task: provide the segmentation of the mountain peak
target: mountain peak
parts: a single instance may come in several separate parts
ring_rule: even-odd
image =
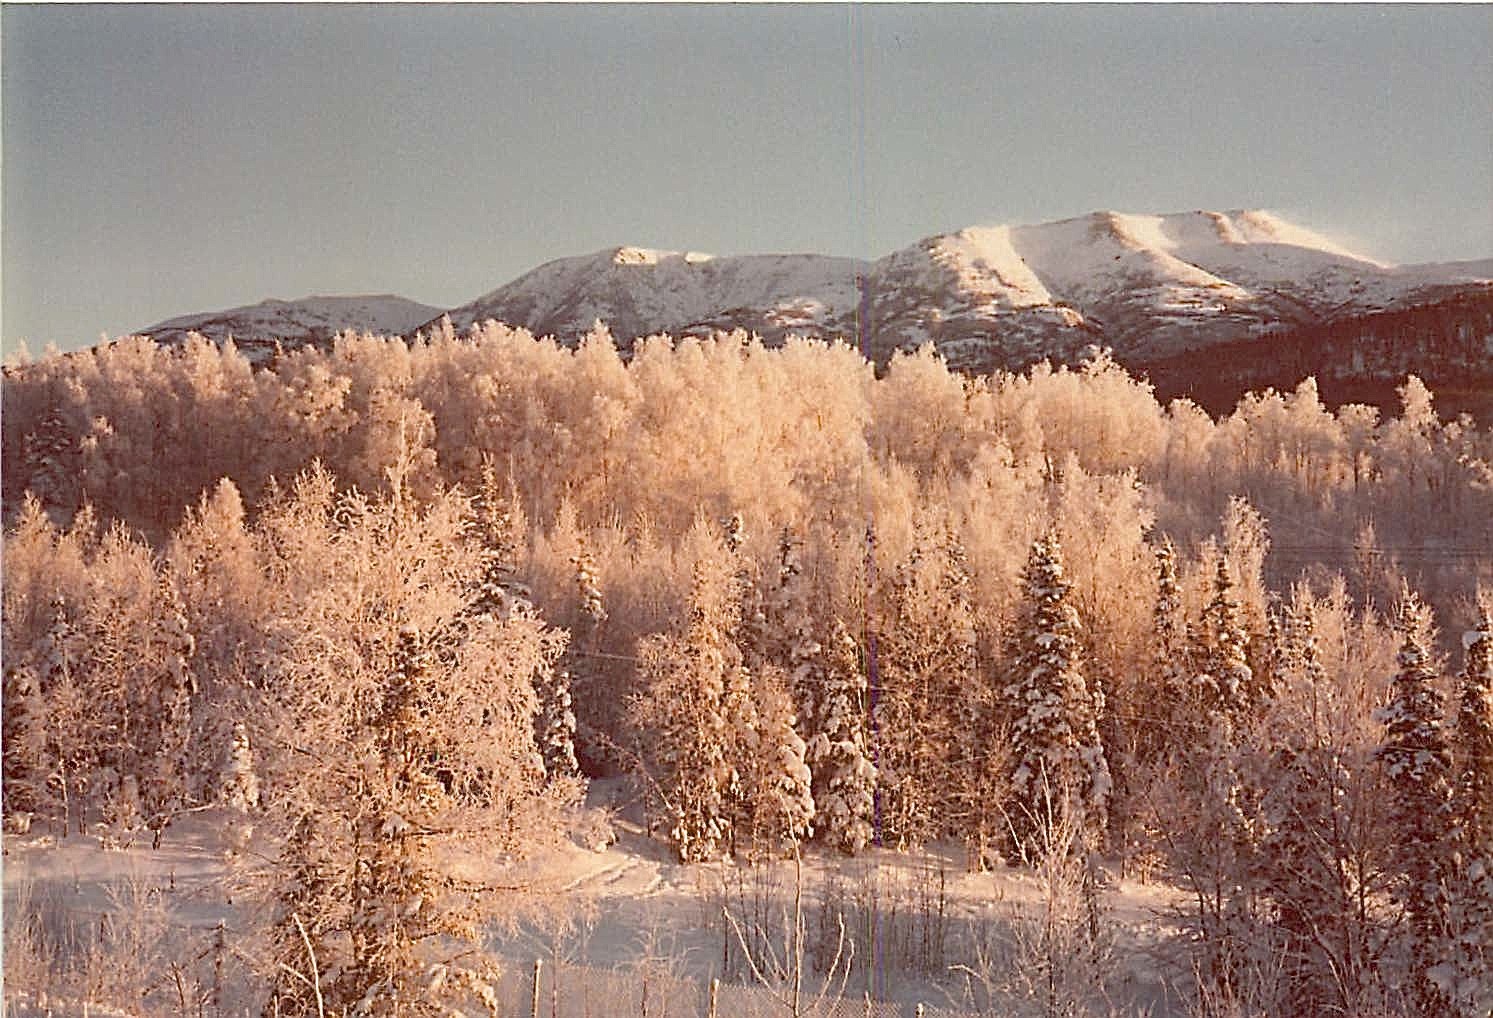
[[[490,319],[571,342],[601,319],[624,348],[647,334],[697,335],[736,327],[757,333],[771,344],[792,333],[862,342],[876,361],[930,342],[958,367],[1016,366],[1043,357],[1070,359],[1094,344],[1134,361],[1422,302],[1462,287],[1488,288],[1486,262],[1395,268],[1355,252],[1268,209],[1232,209],[1153,213],[1101,209],[1076,217],[1029,225],[978,225],[928,237],[873,262],[809,254],[724,256],[624,245],[546,262],[473,301],[445,312],[392,296],[310,297],[175,319],[144,331],[164,338],[192,331],[272,343],[323,340],[345,328],[411,335],[447,314],[458,332]]]
[[[698,252],[688,251],[682,252],[651,249],[634,246],[621,246],[611,250],[611,263],[618,265],[656,265],[664,261],[681,260],[687,264],[697,264],[714,260],[712,255]]]

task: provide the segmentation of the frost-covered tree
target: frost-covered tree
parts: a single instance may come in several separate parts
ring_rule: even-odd
[[[1097,844],[1103,835],[1111,778],[1098,730],[1098,713],[1102,707],[1085,682],[1079,645],[1080,625],[1076,611],[1067,602],[1068,590],[1058,538],[1050,533],[1034,541],[1022,579],[1023,599],[1009,654],[1011,672],[1005,694],[1011,718],[1011,744],[1013,757],[1011,822],[1018,849],[1032,848],[1039,842],[1042,828],[1056,812],[1068,811],[1080,818],[1088,844]]]
[[[1203,713],[1222,712],[1236,717],[1246,709],[1255,677],[1248,661],[1248,634],[1244,626],[1227,557],[1219,556],[1216,564],[1211,597],[1204,611],[1201,646],[1195,649],[1193,656],[1199,668],[1194,678],[1195,698]]]
[[[1362,982],[1364,951],[1358,948],[1349,921],[1355,910],[1347,837],[1354,824],[1348,793],[1354,782],[1342,749],[1329,736],[1330,691],[1318,648],[1313,606],[1304,591],[1282,608],[1278,643],[1272,655],[1277,663],[1277,687],[1286,700],[1273,724],[1279,725],[1270,759],[1272,781],[1262,800],[1264,831],[1256,868],[1264,895],[1275,909],[1274,924],[1280,936],[1281,998],[1291,1013],[1320,1013],[1352,1002],[1350,988]]]
[[[592,628],[600,625],[606,618],[604,599],[597,577],[597,568],[594,558],[584,546],[571,559],[571,563],[574,568],[574,582],[581,615]]]
[[[785,527],[779,539],[777,581],[770,600],[768,621],[776,637],[773,657],[787,671],[800,731],[813,730],[815,708],[824,686],[824,650],[816,636],[808,578],[804,575],[801,542],[790,529]]]
[[[807,760],[813,777],[814,827],[818,837],[852,856],[868,844],[874,834],[876,770],[869,757],[867,683],[857,644],[842,623],[838,623],[831,638],[828,667],[814,720],[814,731],[807,744]]]
[[[757,836],[756,823],[758,803],[754,797],[773,765],[763,757],[768,751],[762,742],[763,726],[755,690],[755,676],[744,662],[740,647],[732,641],[730,653],[733,662],[723,672],[723,690],[720,706],[729,772],[726,791],[727,813],[730,823],[729,849],[732,853],[751,844]]]
[[[23,825],[29,824],[30,815],[48,806],[55,791],[54,774],[68,770],[57,757],[60,746],[49,714],[54,698],[47,695],[51,689],[60,693],[70,685],[71,670],[81,650],[64,602],[59,596],[51,601],[47,629],[39,642],[24,653],[9,652],[4,674],[3,701],[3,773],[4,815]]]
[[[740,763],[749,781],[745,796],[750,818],[747,827],[751,832],[749,852],[774,857],[792,856],[799,844],[811,836],[815,811],[810,772],[806,762],[807,747],[798,732],[786,675],[776,666],[766,666],[755,675],[756,752],[753,757]]]
[[[19,487],[30,491],[56,524],[63,525],[70,521],[79,501],[79,447],[78,438],[60,410],[54,405],[41,419],[35,431],[27,434],[24,447],[23,482]]]
[[[482,545],[483,568],[470,609],[474,614],[488,614],[500,619],[506,617],[521,602],[527,606],[530,590],[518,577],[518,555],[528,525],[516,495],[503,493],[491,460],[483,463],[478,497],[475,504],[477,529]]]
[[[1155,549],[1158,586],[1157,597],[1152,613],[1154,689],[1157,700],[1155,704],[1161,716],[1176,718],[1190,697],[1193,672],[1189,669],[1186,618],[1177,569],[1175,547],[1170,538],[1164,538]],[[1173,740],[1177,729],[1170,725],[1152,725],[1147,730],[1151,750],[1159,750]]]
[[[551,778],[577,779],[580,773],[575,751],[576,720],[572,704],[569,673],[563,669],[550,667],[536,674],[536,691],[539,708],[536,718],[536,740],[539,747],[546,775]]]
[[[973,616],[965,585],[956,576],[957,567],[931,517],[914,522],[912,546],[887,585],[873,621],[874,633],[872,708],[875,758],[878,774],[878,839],[899,847],[917,846],[954,829],[954,819],[964,800],[961,790],[967,731],[965,699],[976,685]]]
[[[1450,1013],[1449,865],[1452,790],[1450,753],[1443,727],[1443,697],[1437,689],[1437,670],[1430,649],[1432,639],[1430,611],[1406,586],[1397,607],[1397,627],[1403,637],[1389,702],[1375,714],[1386,733],[1377,753],[1390,783],[1392,820],[1399,849],[1400,893],[1409,919],[1411,997],[1414,1013],[1432,1018]]]
[[[0,743],[3,747],[3,776],[4,816],[23,826],[29,826],[30,817],[40,805],[46,773],[46,715],[36,671],[30,661],[13,661],[5,667],[3,684],[3,729],[0,733]]]
[[[1454,957],[1457,979],[1452,995],[1465,1014],[1493,1013],[1493,612],[1483,603],[1475,630],[1464,634],[1465,662],[1461,674],[1457,720],[1452,739],[1452,760],[1455,770],[1452,821],[1459,866],[1454,906],[1457,938]]]
[[[572,695],[588,703],[593,711],[608,698],[600,653],[603,626],[608,617],[597,563],[585,539],[578,536],[576,552],[570,556],[572,600],[569,612],[571,635],[566,661]],[[594,723],[578,720],[571,738],[589,768],[598,768],[609,755],[610,739],[597,730]]]
[[[411,496],[394,470],[388,496],[333,495],[325,477],[312,472],[300,480],[285,501],[269,507],[262,527],[282,534],[293,520],[296,540],[275,544],[275,571],[295,598],[275,627],[266,683],[268,742],[281,748],[261,779],[266,818],[282,849],[267,871],[274,910],[270,935],[280,1013],[312,1014],[300,977],[311,973],[305,938],[311,941],[328,1011],[418,1016],[497,1008],[491,964],[475,948],[484,919],[501,905],[500,893],[469,875],[461,861],[474,851],[516,850],[557,835],[556,808],[573,798],[571,789],[547,786],[534,740],[534,675],[554,666],[564,648],[564,633],[552,631],[526,605],[510,605],[504,617],[474,609],[490,561],[470,532],[471,503],[455,491],[438,491],[423,505]]]
[[[668,836],[682,862],[706,861],[717,857],[728,847],[732,833],[731,797],[737,774],[734,765],[731,720],[724,713],[728,682],[737,684],[744,665],[732,637],[741,617],[728,556],[708,553],[695,562],[686,629],[682,634],[654,634],[639,644],[639,668],[645,689],[634,705],[634,724],[647,744],[654,771],[652,781],[668,826]]]
[[[157,842],[174,811],[186,805],[189,797],[189,771],[191,767],[192,703],[196,685],[189,663],[195,649],[195,641],[189,630],[184,607],[170,579],[164,577],[159,585],[157,636],[160,648],[147,707],[155,727],[151,740],[150,757],[145,766],[143,804]]]

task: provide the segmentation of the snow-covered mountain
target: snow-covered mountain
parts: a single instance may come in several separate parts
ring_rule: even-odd
[[[716,328],[748,328],[772,343],[793,332],[864,342],[875,361],[931,341],[956,366],[977,369],[1024,364],[1041,357],[1073,358],[1092,345],[1110,346],[1122,359],[1147,360],[1202,346],[1399,307],[1470,287],[1488,287],[1493,261],[1396,267],[1362,256],[1267,211],[1238,210],[1150,215],[1103,212],[1039,225],[978,227],[932,236],[871,263],[812,255],[723,257],[625,247],[551,262],[449,313],[458,331],[487,318],[572,341],[601,319],[623,346],[648,333],[694,334]]]
[[[489,318],[573,343],[601,319],[624,349],[641,336],[665,331],[677,337],[739,327],[757,333],[770,345],[793,333],[854,341],[881,363],[894,352],[932,342],[954,366],[974,370],[1020,366],[1042,357],[1071,360],[1093,345],[1108,346],[1124,362],[1143,364],[1191,350],[1418,305],[1465,293],[1493,293],[1493,260],[1396,267],[1359,254],[1267,211],[1201,211],[1167,214],[1103,212],[1030,226],[979,226],[926,238],[873,262],[809,254],[722,257],[624,246],[551,262],[446,313],[458,332]],[[442,310],[387,296],[278,301],[164,322],[143,332],[170,341],[194,329],[217,339],[231,332],[240,345],[323,340],[345,327],[410,336],[439,322]]]
[[[535,333],[572,339],[589,331],[597,319],[606,322],[616,340],[626,345],[638,337],[661,331],[677,336],[740,327],[755,331],[772,343],[789,334],[852,335],[859,296],[858,282],[870,266],[858,260],[814,255],[763,255],[719,258],[706,254],[621,247],[547,263],[503,286],[449,312],[453,326],[459,331],[491,318]]]
[[[162,343],[178,343],[194,332],[220,343],[230,337],[254,361],[270,355],[277,341],[288,347],[326,341],[345,329],[401,336],[439,313],[441,309],[393,295],[367,295],[363,296],[312,296],[290,301],[271,299],[253,305],[177,317],[137,331]]]
[[[1441,288],[1487,285],[1493,263],[1483,262],[1397,268],[1354,253],[1321,236],[1265,211],[1233,211],[1146,215],[1105,212],[1034,226],[974,228],[928,238],[877,262],[873,270],[872,348],[878,358],[932,340],[952,363],[973,367],[1024,363],[1041,356],[1071,357],[1092,343],[1112,347],[1122,359],[1144,360],[1202,346],[1400,306],[1430,297]]]

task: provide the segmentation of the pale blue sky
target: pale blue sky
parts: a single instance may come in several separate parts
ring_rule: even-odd
[[[512,6],[74,7],[7,5],[3,10],[4,341],[81,346],[176,314],[313,293],[392,292],[440,306],[461,303],[546,260],[624,243],[731,253],[804,251],[876,257],[930,234],[977,223],[1044,221],[1107,207],[1136,212],[1265,206],[1382,259],[1404,262],[1493,256],[1493,7],[1288,7]]]

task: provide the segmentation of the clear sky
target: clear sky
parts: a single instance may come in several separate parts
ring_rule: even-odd
[[[1493,6],[1331,7],[475,6],[6,6],[3,10],[3,340],[75,347],[184,313],[315,293],[392,292],[443,307],[464,302],[547,260],[624,243],[719,253],[794,252],[879,256],[927,235],[978,223],[1035,222],[1109,208],[1134,212],[1265,206],[1383,260],[1406,262],[1493,256]]]

